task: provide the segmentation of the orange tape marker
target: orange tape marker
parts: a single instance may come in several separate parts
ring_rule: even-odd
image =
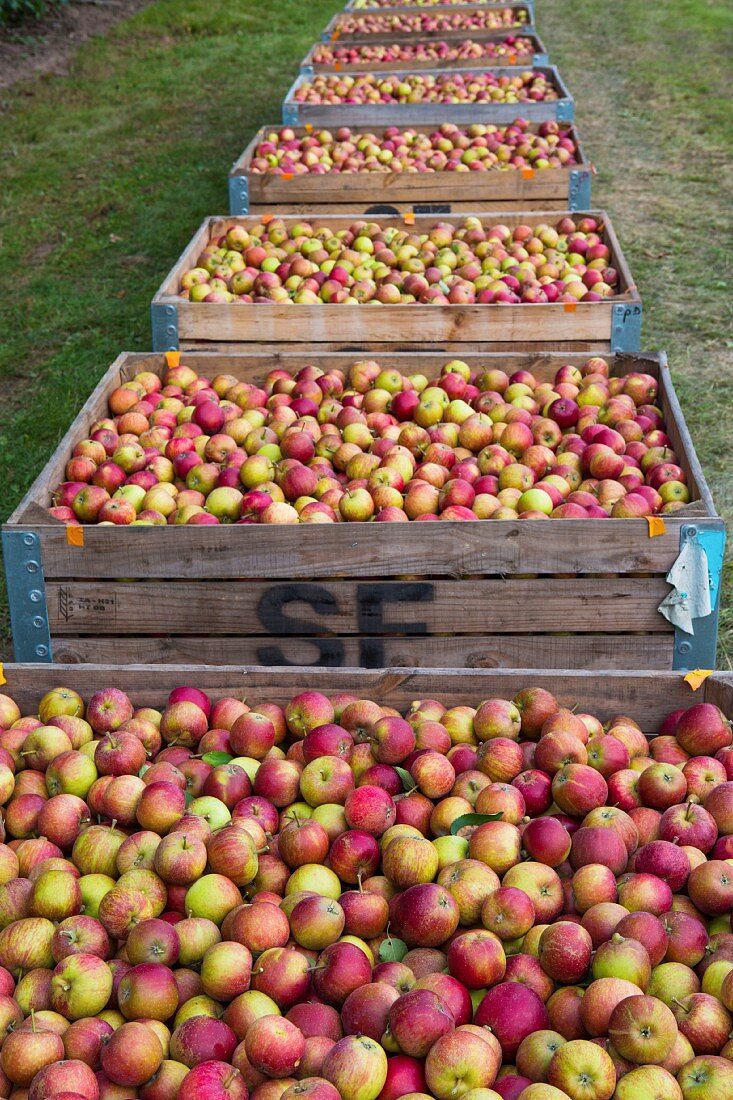
[[[683,679],[690,686],[693,691],[697,691],[704,682],[715,670],[703,669],[696,669],[687,673]]]
[[[649,530],[649,537],[652,538],[660,536],[666,533],[666,527],[663,519],[659,516],[648,516],[647,519]]]
[[[84,547],[84,529],[80,526],[70,525],[66,527],[66,537],[67,545],[77,547]]]
[[[180,351],[169,351],[165,353],[166,365],[170,368],[174,368],[180,365]]]

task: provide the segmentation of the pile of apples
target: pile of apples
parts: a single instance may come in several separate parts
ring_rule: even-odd
[[[433,34],[506,29],[525,26],[530,22],[526,8],[508,7],[501,9],[490,7],[469,11],[450,11],[441,6],[439,13],[433,12],[410,12],[388,11],[359,14],[345,13],[339,17],[335,34],[339,36],[348,35],[354,37],[388,33],[411,34]]]
[[[374,305],[411,304],[447,305],[597,302],[617,295],[621,283],[606,236],[604,223],[593,216],[561,217],[556,224],[517,225],[491,224],[477,216],[467,216],[458,223],[439,222],[422,234],[407,227],[358,220],[342,230],[305,221],[288,223],[272,216],[266,223],[237,224],[211,240],[198,257],[196,266],[181,273],[180,296],[193,302]]]
[[[414,701],[406,713],[355,695],[305,690],[287,703],[219,698],[188,686],[176,688],[161,709],[137,708],[125,692],[109,686],[87,699],[62,686],[43,695],[36,715],[23,715],[10,696],[0,695],[0,780],[3,822],[0,849],[0,1095],[18,1100],[428,1100],[729,1100],[733,1093],[733,755],[731,723],[707,702],[670,714],[651,741],[629,715],[607,721],[562,707],[548,690],[529,686],[514,697],[447,708],[433,698]]]
[[[501,40],[475,41],[469,38],[462,41],[443,41],[436,39],[396,42],[389,44],[346,44],[342,45],[319,43],[313,53],[313,63],[327,65],[346,64],[350,65],[398,62],[445,62],[461,60],[475,60],[485,58],[495,61],[505,62],[507,58],[531,56],[535,50],[532,39],[511,35]]]
[[[248,170],[256,174],[312,174],[366,172],[414,172],[510,170],[531,167],[538,170],[549,168],[570,168],[577,164],[577,146],[568,128],[553,120],[531,126],[527,120],[519,119],[509,125],[475,124],[464,127],[447,122],[428,133],[417,128],[388,127],[378,132],[356,132],[347,127],[340,127],[333,132],[326,130],[299,136],[289,126],[270,132],[257,145]]]
[[[531,70],[499,75],[490,71],[467,72],[452,70],[436,73],[399,73],[394,75],[374,73],[317,73],[311,79],[302,81],[293,92],[293,102],[305,104],[426,104],[550,102],[558,99],[558,94],[549,76],[544,72]]]
[[[356,0],[353,6],[355,9],[378,8],[420,7],[431,7],[437,5],[441,6],[454,4],[461,5],[465,4],[468,0]],[[493,4],[496,0],[475,0],[479,4],[486,3]]]
[[[510,375],[496,367],[473,373],[460,359],[448,362],[432,385],[424,375],[403,375],[399,370],[367,360],[354,363],[347,373],[307,365],[292,375],[282,368],[271,371],[262,387],[225,374],[206,379],[184,364],[169,369],[163,377],[145,371],[110,393],[108,417],[91,424],[88,438],[78,441],[65,468],[66,480],[53,492],[52,516],[67,523],[159,524],[389,522],[444,520],[640,517],[676,511],[690,500],[685,475],[664,429],[654,377],[639,371],[611,379],[607,361],[594,356],[581,367],[561,366],[552,383],[539,381],[525,369]]]

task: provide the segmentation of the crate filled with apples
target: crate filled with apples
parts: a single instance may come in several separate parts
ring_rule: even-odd
[[[505,212],[459,216],[438,222],[434,214],[377,215],[374,221],[333,213],[309,216],[207,217],[152,300],[153,349],[230,348],[238,342],[320,344],[325,350],[358,344],[412,345],[480,343],[489,350],[542,350],[554,344],[565,350],[636,351],[640,349],[642,304],[609,218],[604,211],[576,212]],[[343,305],[354,307],[344,324]]]
[[[535,66],[548,64],[547,49],[536,34],[511,34],[493,32],[488,34],[463,35],[452,38],[428,37],[424,38],[396,39],[391,42],[374,42],[368,38],[342,42],[320,42],[315,44],[301,62],[301,72],[312,74],[316,72],[348,72],[368,69],[373,72],[445,68],[464,68],[468,65],[482,64]]]
[[[0,1092],[29,1100],[301,1100],[709,1100],[733,1096],[733,745],[733,679],[715,674],[696,697],[678,674],[488,673],[290,669],[277,674],[249,669],[82,666],[44,669],[8,665],[0,707]]]
[[[228,354],[123,354],[108,372],[4,531],[5,557],[18,656],[38,657],[23,629],[30,616],[47,624],[55,660],[204,660],[209,663],[462,666],[603,667],[713,667],[722,530],[682,418],[663,356],[590,357],[582,354],[500,355],[474,351],[448,361],[445,353],[324,353],[312,350]],[[670,591],[666,578],[692,528],[707,547],[712,619],[697,624],[702,651],[695,637],[676,631],[657,609]],[[46,582],[26,597],[24,559],[37,562]]]
[[[382,124],[413,125],[440,116],[443,120],[463,124],[475,122],[511,122],[519,111],[532,121],[573,121],[574,102],[557,69],[552,66],[523,67],[519,65],[491,68],[467,62],[460,68],[444,68],[373,71],[366,69],[343,72],[317,72],[312,75],[300,73],[288,91],[281,107],[284,125],[336,126],[373,126]]]
[[[533,124],[523,117],[506,124],[475,123],[464,126],[437,120],[414,126],[381,126],[368,130],[342,126],[319,130],[278,126],[261,128],[232,168],[229,178],[230,214],[271,213],[310,215],[315,208],[373,216],[419,213],[446,214],[489,206],[494,210],[589,209],[592,169],[574,125],[549,121]]]
[[[532,10],[523,4],[514,4],[503,7],[480,5],[473,6],[445,7],[432,10],[421,8],[344,12],[334,16],[321,35],[322,42],[347,44],[352,41],[367,38],[374,43],[416,38],[463,38],[488,32],[523,32],[532,30]]]

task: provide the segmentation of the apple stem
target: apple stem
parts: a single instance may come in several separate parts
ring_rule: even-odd
[[[686,1012],[689,1012],[689,1008],[688,1008],[677,998],[673,998],[673,1003],[677,1005],[681,1009]]]
[[[32,1009],[31,1010],[32,1032],[34,1033],[36,1032],[35,1011],[36,1010]]]

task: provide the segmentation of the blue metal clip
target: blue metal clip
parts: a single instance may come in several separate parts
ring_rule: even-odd
[[[39,536],[33,530],[5,530],[1,532],[15,660],[19,662],[52,662],[52,653],[50,632]]]
[[[696,540],[703,548],[707,556],[711,611],[710,615],[693,620],[693,635],[676,628],[673,663],[674,669],[687,671],[693,668],[715,668],[719,613],[720,592],[726,535],[722,521],[718,521],[714,526],[707,522],[683,524],[680,531],[680,550],[687,541]]]
[[[249,213],[249,195],[248,178],[244,175],[233,175],[229,177],[228,185],[230,213],[233,215],[245,215]]]
[[[633,303],[615,303],[612,307],[611,351],[615,353],[634,352],[641,351],[642,304],[638,301]]]
[[[574,102],[572,98],[563,98],[556,101],[556,120],[560,122],[572,122],[574,119]]]
[[[591,173],[587,170],[570,170],[568,194],[568,206],[571,211],[583,211],[591,209]]]
[[[298,105],[294,103],[290,103],[284,102],[282,109],[282,121],[284,126],[298,126]]]
[[[178,350],[179,345],[178,336],[178,309],[176,304],[153,302],[151,306],[152,338],[153,351],[160,352]]]

